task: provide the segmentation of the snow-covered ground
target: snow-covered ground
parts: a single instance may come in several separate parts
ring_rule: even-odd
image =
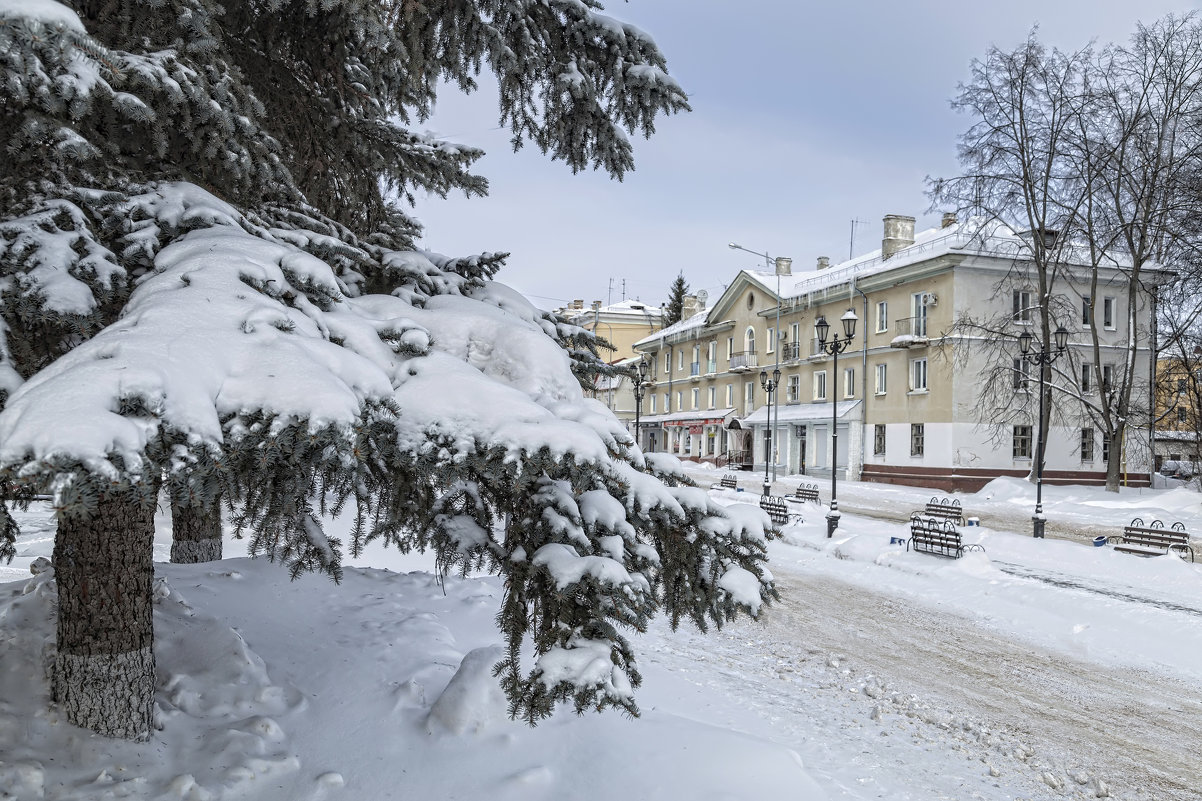
[[[906,535],[900,520],[935,494],[928,490],[842,482],[843,523],[833,540],[825,538],[824,508],[803,505],[804,520],[771,545],[772,568],[784,597],[759,623],[746,621],[706,635],[657,624],[636,642],[644,677],[641,718],[563,712],[534,729],[510,720],[490,672],[499,638],[492,624],[502,588],[495,578],[435,580],[423,557],[372,550],[348,570],[341,586],[312,575],[291,583],[279,566],[238,558],[193,567],[160,563],[156,625],[162,730],[146,745],[95,738],[61,721],[49,704],[41,657],[54,632],[52,581],[28,575],[29,562],[52,551],[53,530],[43,509],[24,514],[18,558],[0,574],[0,684],[0,798],[309,799],[848,799],[1033,799],[1042,798],[1197,799],[1202,749],[1202,567],[1176,557],[1143,559],[1088,544],[1088,532],[1119,529],[1134,516],[1202,526],[1202,498],[1188,490],[1106,492],[1078,487],[1045,487],[1049,528],[1081,532],[1081,539],[1034,540],[1028,532],[1034,489],[1021,481],[1000,480],[960,501],[983,525],[961,529],[986,551],[954,561],[909,552],[889,540]],[[746,475],[747,492],[714,491],[723,503],[756,502],[759,482]],[[167,559],[169,522],[162,519],[155,557]],[[226,554],[245,552],[242,542],[229,540]]]

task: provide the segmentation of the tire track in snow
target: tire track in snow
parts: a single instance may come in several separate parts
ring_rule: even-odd
[[[1010,733],[1035,749],[1033,764],[1058,767],[1061,773],[1085,772],[1106,781],[1114,798],[1154,801],[1198,801],[1202,794],[1202,705],[1196,687],[1156,673],[1095,665],[1008,639],[986,629],[972,619],[915,605],[825,576],[776,573],[783,601],[769,609],[763,623],[772,637],[803,641],[807,646],[845,655],[846,663],[880,678],[894,689],[983,722],[992,730]],[[1063,790],[1073,790],[1071,779]]]

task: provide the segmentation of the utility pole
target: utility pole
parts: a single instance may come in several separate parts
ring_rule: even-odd
[[[867,225],[866,221],[855,219],[853,218],[850,222],[849,253],[849,260],[853,258],[854,254],[854,244],[856,228],[860,225]]]

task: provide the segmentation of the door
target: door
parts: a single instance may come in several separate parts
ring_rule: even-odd
[[[815,466],[822,467],[828,466],[827,456],[829,449],[829,430],[824,426],[820,427],[814,426],[815,461]]]

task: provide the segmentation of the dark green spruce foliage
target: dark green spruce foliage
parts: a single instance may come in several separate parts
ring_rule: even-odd
[[[674,280],[670,288],[668,301],[666,306],[664,323],[665,327],[669,326],[681,321],[683,314],[684,300],[689,288],[681,272]]]
[[[317,319],[343,298],[391,294],[418,308],[436,295],[472,295],[500,268],[506,253],[459,258],[412,252],[420,226],[397,204],[422,192],[484,194],[486,182],[468,171],[479,151],[430,138],[404,127],[427,119],[444,82],[471,91],[482,68],[500,80],[500,121],[511,130],[515,149],[528,141],[575,171],[594,167],[620,179],[634,164],[626,131],[650,135],[656,115],[689,108],[655,44],[638,30],[599,16],[596,0],[477,0],[461,3],[386,3],[367,0],[268,0],[219,4],[211,0],[73,0],[87,33],[23,18],[0,18],[0,143],[5,147],[0,182],[0,311],[8,328],[0,357],[13,376],[5,393],[113,323],[161,250],[196,229],[221,226],[299,248],[331,265],[339,290],[290,274],[286,287],[243,278],[247,293]],[[99,475],[63,458],[5,465],[0,484],[10,499],[55,489],[60,518],[94,514],[100,498],[119,491],[142,500],[165,480],[169,493],[199,508],[224,507],[256,552],[284,562],[293,574],[319,569],[338,579],[343,544],[324,535],[320,520],[328,514],[352,513],[351,553],[378,539],[402,549],[433,548],[444,571],[492,570],[507,576],[499,622],[510,654],[497,668],[515,714],[533,723],[568,700],[579,710],[615,705],[636,714],[631,688],[641,681],[627,633],[641,631],[657,610],[704,627],[760,607],[718,586],[724,573],[742,568],[758,578],[764,599],[776,595],[763,573],[763,532],[737,524],[679,476],[656,473],[617,424],[606,435],[606,458],[591,460],[538,447],[411,430],[403,409],[385,399],[364,403],[355,426],[317,426],[261,408],[222,417],[222,442],[204,443],[168,424],[154,401],[136,396],[120,399],[120,414],[145,422],[157,432],[135,464],[110,454],[116,474]],[[540,664],[524,672],[518,655],[526,642],[538,656],[584,648],[608,654],[616,672],[588,683]],[[604,371],[593,334],[546,314],[536,323],[567,350],[582,384]],[[427,359],[427,349],[400,330],[379,330],[379,337],[401,361]],[[196,184],[228,205],[176,203],[188,192],[160,190]],[[0,520],[0,557],[12,558],[13,525]],[[47,271],[70,283],[71,304]],[[556,567],[560,555],[576,567]]]

